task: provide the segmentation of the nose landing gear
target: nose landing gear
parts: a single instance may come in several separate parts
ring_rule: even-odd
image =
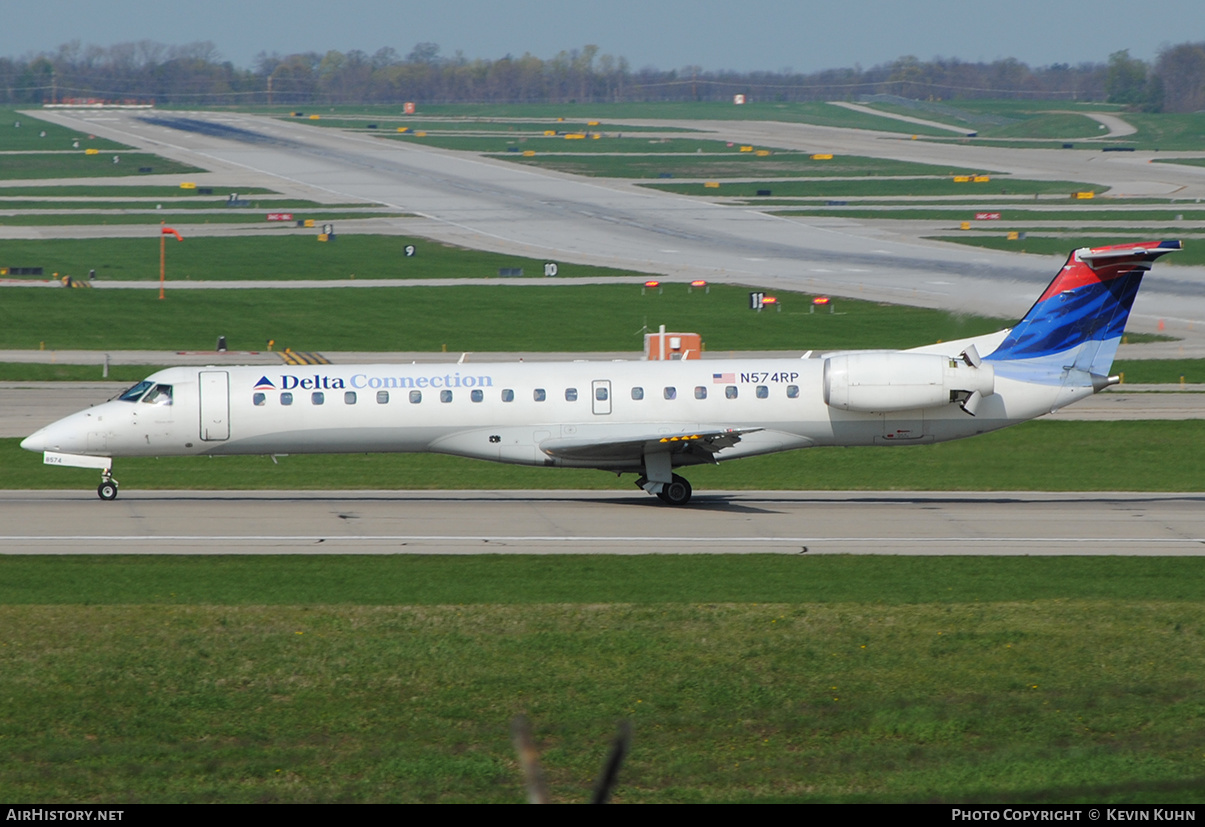
[[[108,501],[115,500],[118,494],[118,482],[112,478],[111,473],[106,471],[102,473],[102,480],[97,489],[98,496],[103,500]]]

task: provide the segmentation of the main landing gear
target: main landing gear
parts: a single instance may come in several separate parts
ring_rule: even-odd
[[[118,482],[112,478],[111,473],[106,471],[102,473],[102,480],[97,489],[98,496],[103,500],[108,501],[115,500],[118,494]]]
[[[688,504],[692,495],[692,487],[689,481],[677,474],[673,474],[670,483],[650,483],[646,476],[641,476],[636,482],[637,486],[655,495],[668,505],[681,506]],[[660,484],[660,490],[656,489]]]

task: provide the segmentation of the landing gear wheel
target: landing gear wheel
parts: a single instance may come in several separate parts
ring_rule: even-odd
[[[102,500],[109,501],[116,499],[118,492],[118,486],[116,482],[111,480],[104,480],[98,487],[97,491],[98,495]]]
[[[663,490],[656,495],[663,501],[669,505],[680,506],[685,505],[690,501],[692,494],[692,488],[689,482],[684,478],[676,474],[672,476],[672,481],[664,486]]]

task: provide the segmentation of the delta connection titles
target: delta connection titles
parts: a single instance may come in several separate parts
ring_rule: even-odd
[[[973,821],[977,822],[994,821],[1025,822],[1054,821],[1196,821],[1196,810],[1145,809],[1093,808],[1088,810],[1070,809],[992,809],[974,810],[952,809],[951,821]]]
[[[295,389],[318,390],[413,388],[476,388],[493,387],[493,378],[489,375],[462,375],[458,370],[444,375],[424,376],[372,376],[362,373],[356,373],[347,378],[317,374],[311,376],[281,375],[279,387],[265,376],[255,386],[257,390],[291,390]]]

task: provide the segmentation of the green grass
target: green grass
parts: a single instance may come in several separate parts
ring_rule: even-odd
[[[548,119],[565,118],[565,124],[599,119],[606,131],[623,131],[619,121],[626,119],[681,120],[689,119],[714,120],[784,121],[836,127],[869,129],[906,134],[949,134],[942,131],[865,114],[822,102],[753,102],[738,106],[728,102],[636,102],[595,104],[466,104],[422,105],[419,116],[496,117],[531,119]]]
[[[567,139],[562,136],[483,136],[429,135],[422,137],[406,134],[386,135],[399,141],[461,151],[484,153],[508,153],[508,147],[514,147],[523,151],[532,150],[538,153],[594,154],[603,153],[636,153],[653,155],[694,153],[748,155],[753,153],[740,153],[737,146],[728,147],[725,141],[699,138],[650,139],[643,137],[620,137],[609,136],[597,139]]]
[[[1011,98],[1007,99],[986,99],[982,98],[964,99],[955,98],[945,101],[956,108],[972,112],[1019,118],[1053,111],[1071,111],[1125,114],[1125,107],[1118,104],[1084,101],[1073,101],[1065,99],[1037,100]]]
[[[426,239],[397,236],[339,234],[336,243],[318,243],[315,228],[312,234],[244,237],[187,237],[180,243],[169,237],[166,252],[168,281],[185,279],[234,280],[350,279],[405,278],[497,277],[499,268],[522,268],[526,276],[542,276],[544,261],[460,248]],[[127,280],[159,280],[159,234],[155,232],[142,239],[114,238],[35,240],[7,240],[0,244],[0,267],[43,267],[45,272],[84,274],[95,268],[100,279]],[[635,275],[627,271],[565,263],[559,266],[559,276]],[[263,221],[263,215],[228,216],[220,215],[192,216],[196,220],[235,218]],[[416,246],[416,255],[408,258],[403,253],[407,244]],[[373,217],[371,213],[355,213],[347,217]],[[180,216],[172,216],[173,224],[184,224]],[[156,216],[128,216],[141,221]],[[329,213],[321,217],[334,220]]]
[[[886,112],[943,123],[954,128],[977,132],[980,138],[990,138],[1066,140],[1092,138],[1098,137],[1101,132],[1099,123],[1083,115],[1044,111],[1011,110],[1007,116],[1019,122],[1003,125],[993,125],[961,121],[945,113],[881,103],[872,103],[872,108]],[[957,109],[964,109],[958,101],[947,104]]]
[[[507,287],[503,282],[488,286],[324,289],[318,292],[293,290],[173,290],[169,281],[166,301],[157,300],[157,290],[82,290],[6,288],[0,308],[0,348],[93,349],[197,350],[211,348],[217,335],[227,336],[231,350],[261,350],[268,339],[295,350],[462,351],[641,351],[643,327],[664,323],[672,330],[701,331],[708,350],[821,349],[907,347],[990,332],[1008,324],[1002,320],[842,299],[836,301],[837,314],[809,314],[811,297],[780,292],[782,312],[749,312],[746,288],[712,285],[709,292],[689,291],[686,285],[666,285],[662,291],[645,291],[640,285],[570,285],[542,288]],[[181,265],[169,259],[169,278],[182,278]],[[74,273],[87,273],[86,260]],[[258,276],[251,265],[247,277]]]
[[[1130,229],[1127,222],[1162,221],[1173,223],[1180,215],[1184,221],[1205,221],[1205,211],[1171,207],[1164,209],[1128,209],[1124,210],[1094,207],[1084,207],[1062,210],[1045,210],[1005,207],[986,209],[978,206],[921,208],[902,206],[872,209],[864,209],[859,205],[849,207],[835,208],[819,206],[815,208],[777,211],[778,215],[841,217],[864,219],[975,221],[976,213],[985,212],[999,213],[1000,217],[995,224],[985,221],[977,221],[972,225],[980,229],[1026,222],[1115,222],[1126,232],[1136,232],[1141,228]],[[761,201],[750,200],[751,205],[774,206]]]
[[[225,208],[225,200],[206,196],[205,200],[177,198],[158,200],[148,199],[135,201],[101,200],[8,200],[4,198],[4,190],[0,189],[0,211],[87,210],[92,211],[139,210],[156,210],[158,205],[164,213],[189,212],[203,210],[226,211],[244,213],[249,209],[269,211],[307,211],[358,210],[371,209],[380,206],[366,203],[349,203],[327,204],[302,199],[272,198],[254,199],[250,208]]]
[[[1002,232],[997,236],[960,235],[932,237],[936,240],[1011,252],[1021,252],[1044,255],[1067,255],[1069,238],[1035,236],[1032,232],[1024,239],[1009,241]],[[1161,260],[1159,266],[1194,265],[1205,265],[1205,245],[1188,242],[1183,249]],[[1114,245],[1126,241],[1115,235],[1085,235],[1082,230],[1066,230],[1077,234],[1072,243],[1076,248]],[[1138,241],[1157,240],[1161,238],[1177,238],[1180,230],[1170,228],[1164,233],[1157,229],[1133,229],[1133,233],[1142,235],[1131,240]]]
[[[685,473],[698,493],[710,490],[884,490],[1203,491],[1205,484],[1198,470],[1205,461],[1201,421],[1068,422],[1038,421],[956,442],[898,448],[868,447],[811,449],[691,468]],[[293,455],[274,465],[268,457],[122,458],[115,464],[115,475],[127,490],[172,489],[218,490],[463,489],[582,489],[632,491],[632,477],[619,478],[599,471],[519,467],[437,455]],[[100,479],[97,471],[85,469],[46,468],[37,454],[20,451],[17,439],[0,440],[0,467],[6,469],[1,484],[4,488],[81,489],[88,498]]]
[[[940,176],[967,175],[975,172],[924,164],[854,156],[839,156],[830,161],[812,160],[809,154],[778,152],[770,156],[759,157],[754,154],[731,151],[720,157],[711,155],[656,157],[625,156],[537,155],[533,157],[509,154],[496,157],[528,165],[581,175],[633,178],[655,178],[665,174],[677,177],[694,178],[821,177]],[[768,187],[772,184],[763,183],[755,186]],[[782,182],[773,182],[773,186],[780,186]]]
[[[141,175],[139,168],[150,167],[155,175],[168,174],[187,175],[205,171],[198,168],[146,153],[120,152],[121,162],[116,164],[112,163],[112,154],[85,155],[83,150],[66,153],[45,153],[8,156],[0,166],[0,180],[54,179],[59,178],[103,178]]]
[[[1158,114],[1136,113],[1125,113],[1124,118],[1138,129],[1136,134],[1119,138],[1111,142],[1113,145],[1130,146],[1144,150],[1171,151],[1182,150],[1199,151],[1202,147],[1202,138],[1205,134],[1205,113],[1162,113]]]
[[[376,606],[484,606],[593,603],[643,605],[769,602],[840,606],[875,603],[882,607],[1012,604],[1033,600],[1105,600],[1205,602],[1205,579],[1195,575],[1200,564],[1192,557],[1137,558],[1122,556],[977,557],[943,556],[939,567],[933,557],[915,556],[755,554],[653,555],[259,555],[79,555],[55,556],[0,555],[0,606],[123,606],[133,604],[170,607],[319,605]]]
[[[1124,383],[1135,384],[1179,384],[1182,377],[1186,384],[1205,384],[1205,359],[1181,359],[1177,360],[1116,360],[1109,372],[1113,374],[1124,374]]]
[[[32,117],[11,107],[0,107],[0,152],[72,150],[75,142],[79,142],[78,149],[94,148],[107,152],[122,152],[131,150],[128,146],[102,138],[90,137],[89,133],[68,128]],[[5,159],[4,166],[8,165],[12,160]],[[18,128],[14,125],[18,122],[22,125]]]
[[[177,186],[151,186],[138,184],[88,185],[54,185],[34,186],[6,184],[0,182],[0,197],[35,197],[132,198],[195,199],[199,201],[220,205],[230,193],[236,192],[242,195],[278,195],[275,190],[259,187],[244,187],[224,185],[207,186],[217,195],[199,195],[199,189],[183,189]]]
[[[723,183],[717,188],[707,188],[701,183],[679,183],[673,184],[649,183],[640,185],[665,191],[697,196],[754,198],[758,190],[769,189],[775,197],[909,196],[914,197],[939,196],[980,196],[987,199],[999,194],[1068,194],[1079,191],[1093,190],[1100,194],[1105,188],[1090,183],[1059,181],[1038,181],[998,176],[988,182],[976,183],[955,183],[951,177],[933,178],[871,178],[859,180],[758,181]]]
[[[133,383],[156,371],[163,369],[163,366],[143,365],[110,365],[107,380],[103,373],[103,366],[99,363],[103,357],[98,352],[95,364],[66,364],[57,362],[41,363],[11,362],[0,362],[0,382],[41,382],[56,381],[79,382],[108,381]]]
[[[266,205],[258,214],[241,211],[205,213],[174,212],[170,210],[154,211],[137,214],[107,213],[48,213],[44,211],[13,216],[0,216],[0,226],[72,226],[143,225],[154,227],[169,221],[172,225],[269,223],[273,227],[290,222],[267,222],[265,213],[276,209]],[[312,219],[317,222],[355,220],[384,217],[408,217],[406,213],[397,213],[358,211],[354,212],[315,210],[301,213],[295,219]]]
[[[71,802],[520,802],[523,790],[507,727],[517,713],[531,718],[549,785],[557,801],[585,801],[618,719],[631,721],[634,736],[614,798],[624,803],[887,801],[1191,803],[1201,801],[1200,686],[1205,645],[1205,609],[1196,560],[1159,558],[911,558],[766,556],[642,557],[399,557],[0,558],[0,740],[6,756],[3,786],[11,800]]]
[[[466,118],[450,117],[439,119],[415,120],[413,116],[397,116],[379,118],[371,115],[361,115],[354,117],[323,117],[319,120],[299,119],[309,125],[355,130],[370,135],[397,136],[399,128],[405,127],[411,133],[419,131],[456,134],[469,132],[506,133],[518,136],[542,136],[549,129],[561,132],[602,132],[609,135],[628,133],[662,132],[667,133],[690,133],[698,130],[669,126],[644,126],[621,123],[601,123],[592,126],[586,119],[559,122],[554,119]],[[378,124],[375,129],[368,128],[370,123]],[[287,116],[284,120],[299,120]]]

